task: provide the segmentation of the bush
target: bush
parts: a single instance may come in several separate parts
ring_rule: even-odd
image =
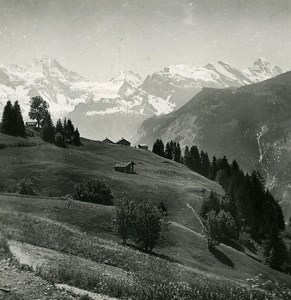
[[[34,185],[32,181],[29,179],[24,179],[20,181],[19,186],[19,194],[26,195],[36,195],[36,193],[34,189]]]
[[[206,235],[208,243],[208,247],[210,248],[221,243],[222,242],[227,242],[231,240],[232,239],[236,239],[237,235],[237,231],[236,227],[235,222],[230,214],[231,213],[226,212],[222,210],[218,213],[212,210],[207,214],[207,218],[205,226]]]
[[[79,185],[75,186],[75,192],[73,196],[73,199],[85,202],[89,202],[98,204],[109,205],[113,205],[113,199],[114,199],[111,191],[108,185],[105,183],[101,181],[100,181],[91,180],[86,183],[83,183]]]

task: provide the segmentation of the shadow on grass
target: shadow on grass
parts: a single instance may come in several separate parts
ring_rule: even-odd
[[[209,249],[210,253],[212,253],[216,259],[223,263],[224,264],[233,268],[234,268],[234,264],[233,263],[229,258],[228,256],[223,253],[223,252],[218,249],[214,247],[213,247]]]

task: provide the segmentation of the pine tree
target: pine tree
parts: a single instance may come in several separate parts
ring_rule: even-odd
[[[174,159],[175,162],[181,162],[181,150],[180,145],[179,143],[175,143],[175,146]]]
[[[193,170],[196,172],[200,173],[201,172],[201,168],[200,161],[201,163],[199,151],[197,147],[198,146],[192,146],[190,150],[191,155],[193,159]]]
[[[60,133],[64,138],[64,129],[61,119],[58,119],[58,120],[55,127],[55,133]]]
[[[165,158],[172,160],[173,158],[172,150],[169,142],[167,142],[165,152]]]
[[[189,169],[194,170],[194,162],[193,158],[191,154],[188,146],[185,147],[184,156],[184,163]]]
[[[15,121],[14,122],[14,131],[15,135],[18,135],[22,137],[25,137],[26,135],[25,127],[22,115],[20,106],[19,105],[18,101],[17,100],[14,104],[13,111],[13,116]]]
[[[154,143],[153,147],[152,152],[160,156],[164,156],[164,144],[162,140],[160,139],[156,139],[158,140]]]
[[[11,101],[7,101],[7,104],[5,105],[2,117],[2,121],[1,130],[2,132],[9,135],[13,135],[14,133],[14,128],[15,124],[14,123],[14,119],[13,114],[14,116],[13,107]]]
[[[43,120],[42,119],[42,123],[41,138],[45,141],[51,143],[53,143],[55,140],[55,130],[53,122],[51,118],[51,116],[49,112],[47,112],[47,113]]]
[[[66,141],[71,142],[73,141],[73,137],[75,130],[74,126],[71,120],[72,119],[68,119],[67,121],[65,133]]]
[[[209,158],[207,152],[201,151],[200,158],[201,162],[200,166],[201,164],[201,174],[206,177],[208,177],[210,168],[210,163]]]
[[[73,135],[73,144],[77,146],[81,146],[82,144],[80,138],[80,134],[78,130],[78,129],[77,127]]]
[[[67,125],[67,121],[66,117],[64,118],[63,127],[64,134],[63,137],[65,141],[66,139]]]
[[[209,178],[210,180],[214,180],[216,179],[217,171],[217,160],[215,156],[213,156],[210,167],[209,172]]]

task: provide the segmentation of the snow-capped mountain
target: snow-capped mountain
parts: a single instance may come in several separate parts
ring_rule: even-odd
[[[248,84],[256,83],[283,73],[279,67],[274,66],[262,59],[258,59],[253,65],[253,66],[245,70],[241,70],[223,61],[219,61],[216,63],[210,63],[203,67],[197,67],[193,65],[169,65],[162,71],[154,73],[146,78],[143,84],[143,89],[150,94],[153,94],[168,100],[175,105],[175,109],[179,108],[187,102],[204,87],[221,88],[236,86],[236,87]]]
[[[255,62],[253,66],[243,71],[221,61],[201,67],[196,67],[192,65],[171,65],[160,71],[146,77],[144,81],[138,75],[131,72],[122,71],[107,82],[99,83],[90,81],[78,74],[65,68],[56,59],[46,56],[42,56],[35,59],[29,64],[24,66],[12,65],[10,67],[0,66],[0,111],[8,100],[19,100],[23,111],[24,118],[28,119],[29,102],[32,96],[41,95],[49,104],[51,113],[55,119],[62,116],[70,116],[78,126],[83,136],[100,139],[107,136],[113,139],[124,136],[129,138],[135,134],[137,128],[143,120],[154,115],[166,114],[180,107],[188,101],[204,87],[211,87],[222,88],[232,86],[239,86],[254,83],[280,74],[282,70],[261,59]]]
[[[252,67],[248,68],[243,71],[246,76],[254,83],[260,82],[276,76],[282,73],[282,69],[277,66],[274,66],[268,62],[267,62],[265,58],[260,58],[256,61],[255,61]]]

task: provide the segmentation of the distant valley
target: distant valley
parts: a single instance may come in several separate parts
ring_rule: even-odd
[[[286,219],[291,216],[291,193],[290,189],[291,175],[290,171],[291,161],[291,133],[290,129],[291,101],[291,72],[287,72],[276,77],[259,83],[236,88],[219,89],[205,88],[181,108],[167,115],[148,119],[142,124],[136,137],[136,141],[152,144],[157,138],[161,138],[165,141],[173,140],[178,141],[183,145],[196,145],[203,150],[207,150],[210,155],[226,156],[232,159],[236,159],[247,172],[257,168],[263,174],[266,180],[266,185],[281,202]]]

